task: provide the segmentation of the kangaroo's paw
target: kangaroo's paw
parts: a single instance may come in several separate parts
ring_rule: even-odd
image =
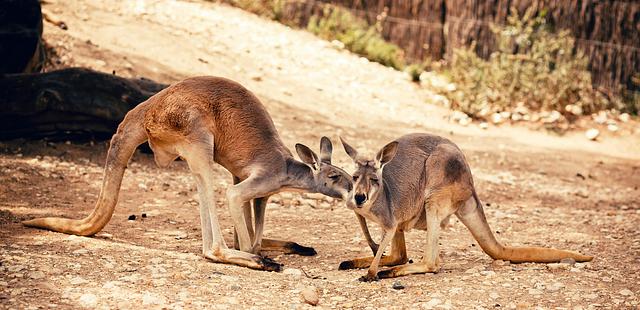
[[[379,281],[380,279],[377,275],[377,274],[372,275],[368,273],[367,275],[361,276],[358,280],[361,282],[372,282]]]
[[[354,261],[350,260],[347,261],[344,261],[340,263],[338,270],[344,270],[355,269],[359,269],[355,266]]]
[[[287,253],[294,254],[295,254],[303,256],[313,256],[317,255],[317,253],[315,249],[311,247],[306,247],[294,242],[290,242],[290,245],[288,245],[290,252]]]
[[[253,269],[259,270],[281,272],[283,265],[269,258],[245,252],[229,249],[222,250],[210,251],[204,253],[204,257],[217,263],[223,263],[246,267]]]
[[[261,250],[265,252],[273,252],[271,251],[281,252],[285,254],[294,254],[304,256],[313,256],[317,254],[314,248],[310,247],[303,246],[299,244],[294,242],[271,239],[264,238],[262,241]]]
[[[271,259],[263,256],[259,264],[263,267],[262,270],[269,271],[277,272],[281,272],[283,267],[283,264],[281,264]]]

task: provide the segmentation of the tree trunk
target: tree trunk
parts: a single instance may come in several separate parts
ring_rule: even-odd
[[[40,4],[38,0],[0,0],[0,74],[7,73],[24,73],[39,72],[45,59],[45,52],[41,38],[43,28],[41,10]]]
[[[111,136],[128,111],[167,86],[143,79],[128,79],[81,68],[70,68],[41,74],[16,74],[0,76],[0,139],[27,138],[41,138],[46,137],[54,139],[107,138]]]

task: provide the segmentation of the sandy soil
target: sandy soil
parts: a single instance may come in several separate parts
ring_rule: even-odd
[[[596,256],[592,263],[511,265],[493,261],[481,251],[464,226],[455,219],[441,237],[444,266],[442,273],[398,278],[405,289],[392,289],[393,279],[366,284],[356,281],[365,271],[337,271],[341,260],[370,254],[354,215],[338,201],[313,195],[286,193],[274,196],[269,203],[265,235],[316,247],[318,256],[304,257],[274,253],[267,254],[287,267],[283,273],[260,272],[238,267],[211,263],[199,255],[201,243],[195,185],[184,163],[177,162],[167,169],[157,169],[150,154],[136,153],[125,176],[118,206],[110,224],[96,237],[88,238],[23,228],[19,220],[46,215],[81,217],[90,211],[100,189],[106,142],[78,144],[41,141],[7,141],[0,143],[0,308],[254,308],[310,308],[301,301],[300,292],[310,286],[317,288],[321,307],[368,309],[447,309],[554,308],[559,309],[638,308],[640,273],[640,131],[635,121],[593,143],[577,131],[561,137],[520,127],[493,127],[486,130],[452,124],[447,119],[450,112],[430,103],[431,93],[409,82],[403,74],[359,58],[305,32],[292,29],[227,6],[207,2],[158,0],[154,1],[67,0],[44,5],[68,24],[68,32],[46,23],[45,38],[62,55],[60,66],[79,65],[124,76],[143,76],[169,83],[192,75],[219,75],[237,80],[256,93],[269,110],[287,146],[300,142],[317,148],[320,135],[345,136],[359,148],[372,152],[403,133],[426,131],[444,135],[459,144],[468,157],[489,222],[500,240],[509,245],[537,245],[576,250]],[[227,243],[231,243],[231,227],[223,192],[232,179],[224,169],[218,168],[217,204]],[[425,243],[425,232],[413,231],[406,234],[411,259],[420,260]],[[351,170],[346,154],[336,144],[334,162]]]

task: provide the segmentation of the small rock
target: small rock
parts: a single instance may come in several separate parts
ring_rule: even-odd
[[[292,268],[286,268],[283,272],[283,274],[290,275],[297,277],[298,277],[302,276],[302,272],[300,269]]]
[[[458,121],[460,125],[464,126],[468,126],[470,123],[471,125],[472,119],[468,117],[466,118],[462,118]]]
[[[96,306],[97,302],[97,295],[87,293],[82,295],[81,296],[79,299],[79,304],[84,307],[89,308],[93,308]]]
[[[77,249],[79,250],[75,250],[71,253],[73,254],[78,255],[83,255],[88,253],[89,251],[86,249]]]
[[[488,129],[489,126],[487,122],[481,122],[479,125],[479,127],[482,129],[486,129],[484,130]]]
[[[496,273],[494,271],[490,271],[491,270],[487,271],[481,271],[480,274],[484,276],[494,276]]]
[[[498,260],[494,260],[492,263],[492,267],[495,268],[499,268],[501,267],[510,265],[510,261]]]
[[[616,132],[620,129],[619,128],[617,125],[613,124],[609,124],[607,127],[608,130],[612,132]]]
[[[630,115],[627,113],[623,113],[618,116],[618,118],[619,120],[625,123],[629,121],[630,119]]]
[[[635,294],[631,291],[632,290],[627,289],[624,289],[620,291],[619,294],[625,296],[631,296]]]
[[[405,288],[405,287],[400,281],[396,281],[392,284],[392,288],[396,290],[401,290]]]
[[[423,305],[423,308],[426,309],[432,309],[438,305],[442,303],[442,302],[440,299],[434,298],[432,299]]]
[[[503,120],[503,118],[501,114],[499,113],[495,113],[491,115],[491,120],[493,124],[498,124],[502,122]]]
[[[556,282],[547,287],[547,290],[554,292],[554,291],[558,291],[563,288],[564,288],[564,286],[563,284],[559,282]]]
[[[588,130],[585,133],[586,138],[590,140],[596,140],[600,133],[600,132],[598,129],[592,128]]]
[[[256,73],[257,74],[252,74],[250,78],[255,81],[262,81],[262,76],[260,74]]]
[[[95,235],[97,236],[95,237],[100,237],[102,238],[109,239],[113,238],[113,235],[109,233],[100,233]]]
[[[88,283],[88,281],[80,277],[74,277],[69,281],[71,285],[79,285],[83,284]]]
[[[597,115],[593,116],[594,121],[599,124],[603,124],[607,122],[608,118],[606,112],[604,111],[600,111]]]
[[[9,272],[19,272],[24,269],[25,269],[25,266],[19,265],[15,265],[13,266],[6,267]]]
[[[511,116],[511,120],[515,122],[517,122],[523,119],[523,116],[521,114],[517,113],[513,113]]]
[[[342,296],[334,296],[329,299],[332,301],[339,302],[347,300],[346,299],[346,298]]]
[[[142,305],[161,305],[165,304],[165,301],[163,297],[155,294],[149,293],[145,293],[142,298]]]
[[[315,306],[319,304],[319,298],[318,293],[316,288],[312,286],[308,286],[310,287],[307,287],[301,291],[301,296],[304,302],[313,306]]]
[[[45,274],[41,271],[35,271],[30,273],[29,274],[29,278],[36,280],[37,280],[41,279],[45,277]]]
[[[564,258],[560,260],[560,263],[563,264],[574,265],[576,263],[575,259],[571,258]]]
[[[543,292],[539,289],[529,289],[528,292],[531,295],[541,295]]]

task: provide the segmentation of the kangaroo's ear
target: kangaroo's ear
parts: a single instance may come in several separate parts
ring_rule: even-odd
[[[331,141],[328,137],[324,136],[321,138],[320,145],[320,161],[323,163],[327,164],[331,164],[332,148],[332,143]]]
[[[295,147],[296,151],[301,160],[312,167],[312,169],[317,170],[319,167],[319,162],[317,154],[314,152],[308,147],[302,144],[299,143],[295,145]]]
[[[358,153],[356,149],[351,146],[341,137],[340,138],[340,139],[346,153],[355,161],[357,157]]]
[[[397,141],[393,141],[384,146],[377,154],[375,160],[378,167],[378,168],[382,168],[385,164],[391,161],[395,156],[397,152],[398,143]]]

